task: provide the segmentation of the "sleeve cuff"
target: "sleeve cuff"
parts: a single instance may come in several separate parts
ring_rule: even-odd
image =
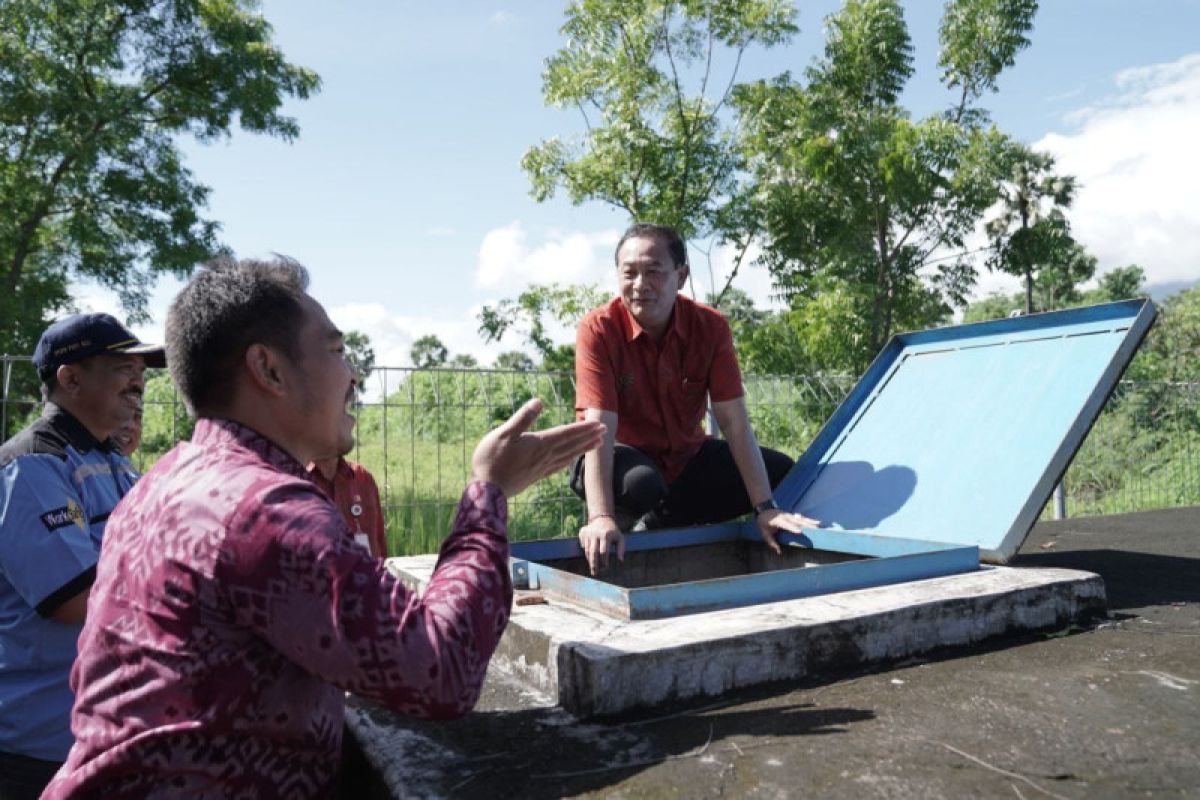
[[[36,605],[36,611],[42,618],[50,618],[64,603],[92,586],[96,577],[96,567],[93,565],[53,592]]]
[[[489,530],[506,536],[508,511],[507,498],[499,486],[491,482],[475,480],[469,483],[465,489],[459,503],[458,518],[455,528],[460,530],[464,528]]]

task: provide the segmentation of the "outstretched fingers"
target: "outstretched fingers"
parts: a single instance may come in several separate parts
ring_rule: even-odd
[[[594,449],[602,443],[605,429],[602,423],[591,421],[582,421],[539,432],[537,435],[542,441],[548,455],[555,459],[564,458],[568,461],[583,452]]]
[[[520,408],[498,427],[501,436],[506,437],[519,435],[529,429],[540,415],[543,408],[542,401],[538,398],[532,398],[524,403]]]
[[[802,533],[804,528],[809,527],[817,527],[818,523],[814,520],[795,514],[784,513],[779,515],[771,520],[771,524],[775,529],[797,534]]]

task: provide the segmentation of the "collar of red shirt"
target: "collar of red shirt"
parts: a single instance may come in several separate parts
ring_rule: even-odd
[[[685,333],[686,327],[681,318],[690,316],[694,309],[695,302],[682,295],[677,295],[669,324],[663,340],[672,333],[680,339],[686,339]],[[625,322],[627,340],[631,342],[643,335],[649,336],[632,315],[621,296],[614,299],[617,308],[617,312]]]

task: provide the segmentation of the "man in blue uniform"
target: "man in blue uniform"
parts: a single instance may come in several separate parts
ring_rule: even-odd
[[[108,314],[75,315],[49,326],[33,354],[46,402],[44,415],[0,448],[0,798],[37,797],[71,749],[69,715],[73,699],[68,683],[106,521],[117,502],[130,489],[137,474],[109,436],[141,410],[145,366],[165,367],[162,347],[142,343]]]

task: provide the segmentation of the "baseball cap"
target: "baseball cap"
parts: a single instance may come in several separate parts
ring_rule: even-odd
[[[105,313],[88,313],[74,315],[53,323],[42,334],[35,349],[33,360],[39,376],[44,379],[62,365],[71,364],[96,355],[107,354],[140,355],[144,357],[147,366],[161,368],[166,366],[164,348],[160,345],[143,343],[115,318]]]

